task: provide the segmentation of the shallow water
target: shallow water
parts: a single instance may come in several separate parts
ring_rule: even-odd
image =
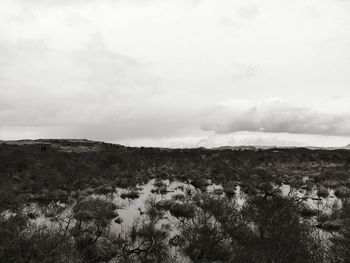
[[[114,193],[105,195],[92,194],[91,196],[108,200],[114,202],[118,207],[117,212],[122,220],[120,224],[111,219],[110,232],[122,235],[126,235],[136,221],[145,219],[144,213],[145,207],[145,201],[152,196],[156,201],[165,200],[170,200],[175,195],[180,194],[184,194],[188,191],[200,191],[189,183],[175,181],[161,180],[166,186],[167,192],[162,194],[151,191],[156,188],[154,185],[157,180],[153,179],[147,183],[142,185],[137,185],[135,189],[138,189],[139,197],[134,199],[125,199],[121,198],[122,194],[127,192],[131,189],[116,188]],[[334,204],[341,206],[341,200],[334,196],[334,190],[330,189],[328,197],[324,198],[318,198],[317,191],[315,187],[309,191],[301,189],[294,188],[287,184],[283,184],[280,186],[274,186],[279,189],[284,196],[292,195],[299,198],[311,208],[324,213],[330,213]],[[53,210],[61,207],[62,217],[71,213],[72,208],[74,204],[69,206],[59,203],[51,204],[51,208],[46,208],[35,203],[31,203],[23,210],[27,213],[33,213],[38,216],[34,219],[30,220],[39,225],[45,225],[49,227],[55,227],[59,226],[57,221],[52,220],[50,213],[58,210]],[[178,219],[174,217],[167,211],[157,225],[161,229],[166,229],[169,234],[169,239],[180,233],[177,227]],[[238,207],[242,207],[246,199],[246,195],[238,184],[235,190],[234,200]],[[221,184],[211,184],[205,188],[207,192],[220,196],[227,195],[222,191],[223,187]],[[176,262],[191,262],[188,257],[180,256]],[[179,254],[176,247],[169,247],[172,255]]]
[[[133,225],[136,219],[142,220],[145,207],[145,201],[152,196],[156,201],[165,200],[170,200],[174,195],[183,194],[187,191],[200,191],[189,183],[175,181],[161,180],[166,186],[167,192],[163,194],[151,191],[157,188],[154,186],[155,180],[154,178],[147,183],[142,185],[137,185],[135,189],[138,189],[139,197],[134,199],[126,198],[124,199],[120,196],[131,189],[120,188],[116,188],[114,193],[105,195],[92,194],[91,196],[108,200],[114,202],[118,207],[117,211],[123,222],[117,223],[111,220],[111,232],[125,234]],[[303,200],[310,208],[315,209],[324,213],[330,213],[335,204],[340,208],[342,204],[340,200],[334,194],[334,190],[330,189],[328,197],[322,198],[318,198],[316,188],[309,191],[293,188],[287,184],[283,184],[278,187],[284,196],[295,196]],[[31,221],[39,225],[43,224],[49,226],[53,226],[56,224],[51,215],[54,211],[59,211],[65,214],[69,214],[74,204],[69,206],[58,202],[49,206],[42,206],[34,202],[29,204],[23,209],[26,214],[33,213],[37,217]],[[242,207],[246,199],[246,195],[238,184],[235,189],[234,200],[238,207]],[[222,184],[211,184],[206,187],[206,192],[222,196],[226,195],[223,191],[215,191],[223,188]],[[175,220],[168,211],[162,221],[162,224],[168,224]]]
[[[130,229],[137,218],[141,218],[143,217],[141,213],[144,212],[145,206],[145,202],[148,198],[152,197],[156,198],[156,201],[165,200],[171,199],[173,195],[185,193],[179,188],[183,187],[183,189],[194,189],[194,187],[185,183],[174,181],[165,180],[163,181],[167,186],[168,192],[164,194],[152,193],[152,189],[155,189],[154,184],[155,180],[153,179],[148,182],[149,183],[142,185],[138,185],[136,188],[142,189],[139,192],[140,196],[135,199],[122,199],[120,194],[127,192],[127,189],[119,188],[116,189],[116,194],[114,194],[112,198],[113,202],[121,207],[118,211],[119,216],[123,219],[121,224],[116,223],[113,221],[111,226],[112,230],[118,233],[124,233]],[[166,217],[170,219],[173,217],[169,214],[171,213],[166,213]],[[162,223],[166,223],[166,221]]]

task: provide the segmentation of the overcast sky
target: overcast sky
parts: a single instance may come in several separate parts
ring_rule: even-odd
[[[134,145],[182,147],[233,145],[294,145],[343,146],[350,143],[350,1],[345,0],[138,0],[0,0],[0,139],[45,138],[83,138]]]

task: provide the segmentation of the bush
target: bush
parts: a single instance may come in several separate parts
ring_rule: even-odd
[[[334,193],[336,197],[341,198],[346,198],[350,197],[350,189],[344,186],[341,186],[337,188],[336,189]]]
[[[324,198],[328,197],[329,193],[328,189],[325,187],[321,185],[321,187],[320,185],[317,189],[317,193],[318,197],[323,198]]]

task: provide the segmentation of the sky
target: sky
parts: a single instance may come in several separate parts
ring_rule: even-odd
[[[344,146],[350,143],[350,0],[154,0],[0,0],[0,140],[50,138],[83,138],[137,146],[188,147],[215,147],[227,145],[316,146]]]

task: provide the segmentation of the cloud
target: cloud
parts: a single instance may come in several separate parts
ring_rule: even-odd
[[[237,13],[242,17],[248,19],[252,19],[259,15],[259,8],[258,10],[257,6],[251,5],[253,6],[249,6],[241,7],[237,9]]]
[[[113,120],[114,116],[125,114],[140,98],[145,99],[157,94],[157,81],[145,69],[142,63],[131,57],[110,50],[99,35],[94,35],[83,47],[77,50],[62,51],[50,47],[44,41],[32,39],[18,41],[13,44],[0,40],[0,82],[1,86],[0,107],[1,126],[23,127],[28,126],[50,126],[92,124]]]
[[[276,98],[256,102],[245,100],[234,100],[223,103],[211,109],[206,120],[202,121],[201,129],[207,131],[213,131],[219,134],[226,134],[241,131],[246,131],[272,133],[316,134],[321,135],[350,135],[350,114],[342,113],[327,113],[308,107],[304,107],[291,104],[283,100]]]
[[[27,137],[60,137],[89,138],[99,140],[115,141],[124,138],[161,138],[174,135],[185,128],[192,125],[198,112],[193,110],[191,105],[180,105],[174,101],[174,97],[158,89],[158,79],[149,72],[145,63],[131,56],[122,54],[108,47],[103,40],[100,34],[94,34],[87,43],[76,50],[58,50],[50,46],[44,40],[32,39],[21,40],[11,43],[0,39],[0,82],[1,86],[0,107],[0,137],[6,138]]]
[[[312,106],[308,103],[315,97],[325,101],[333,96],[350,97],[349,89],[350,73],[349,45],[350,36],[344,26],[349,24],[349,6],[339,2],[326,1],[307,3],[303,0],[289,1],[283,4],[275,1],[242,0],[232,1],[185,0],[177,1],[145,0],[0,0],[0,40],[0,137],[12,138],[31,137],[77,137],[113,141],[138,141],[140,146],[146,138],[155,145],[173,143],[181,145],[209,145],[276,142],[280,144],[291,141],[286,137],[281,141],[279,132],[297,133],[349,135],[348,110],[338,110],[338,102],[326,109],[322,102]],[[303,107],[277,100],[259,101],[272,96],[281,97],[308,107]],[[248,139],[237,138],[237,132],[242,130],[255,131]],[[305,8],[310,5],[318,12],[319,18],[310,17]],[[231,98],[245,98],[245,101],[220,102]],[[262,138],[264,131],[272,136],[261,140],[252,137]],[[299,137],[291,140],[306,142]]]
[[[238,22],[228,17],[224,17],[220,19],[219,24],[220,25],[221,25],[234,28],[242,28],[243,26],[244,25],[240,22]]]

